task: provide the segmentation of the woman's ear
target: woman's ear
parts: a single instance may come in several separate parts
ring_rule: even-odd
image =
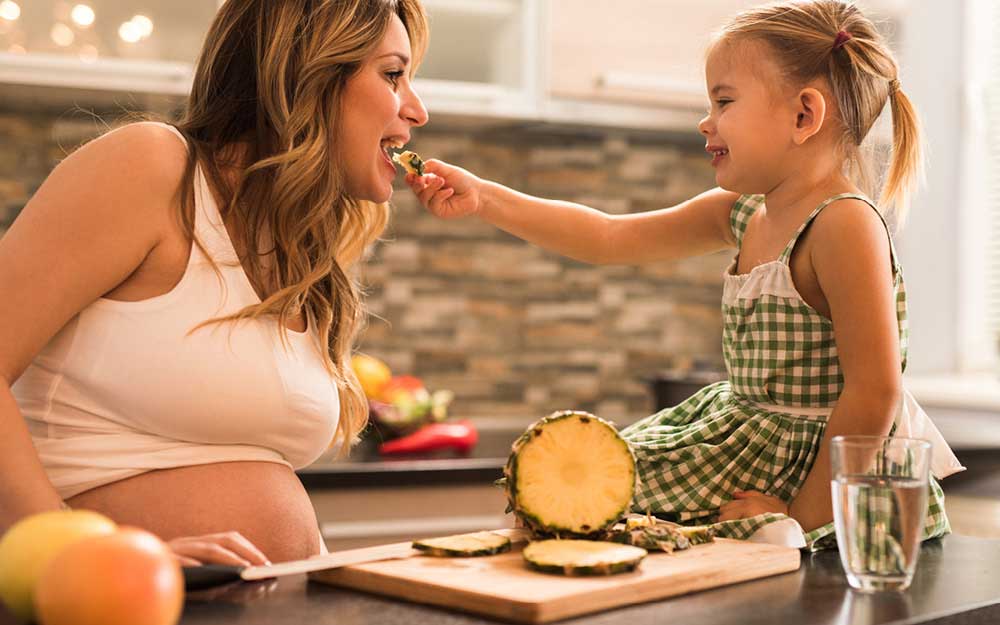
[[[793,133],[793,140],[797,145],[801,145],[821,130],[825,121],[827,111],[826,100],[823,94],[817,89],[810,87],[802,90],[798,93],[795,105],[796,119],[795,129]]]

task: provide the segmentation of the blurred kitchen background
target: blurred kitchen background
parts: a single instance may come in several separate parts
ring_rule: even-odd
[[[473,452],[382,458],[370,440],[348,461],[327,458],[302,472],[332,547],[413,534],[458,531],[504,522],[499,493],[490,487],[515,435],[530,422],[556,409],[588,410],[623,426],[722,376],[720,277],[731,253],[639,268],[587,266],[540,251],[473,219],[444,221],[425,215],[404,186],[398,187],[391,226],[362,270],[372,316],[360,350],[384,361],[395,374],[417,375],[430,390],[453,390],[452,417],[470,417],[480,433]],[[532,194],[582,202],[615,214],[669,206],[713,185],[713,174],[695,126],[705,110],[702,53],[711,31],[752,0],[427,0],[432,30],[430,48],[416,83],[432,118],[408,147]],[[1000,536],[1000,447],[998,337],[1000,326],[1000,219],[1000,10],[989,0],[870,0],[857,3],[879,22],[899,56],[902,87],[915,102],[924,121],[929,154],[926,178],[897,241],[907,278],[912,338],[907,384],[971,469],[944,482],[958,532]],[[152,112],[170,119],[182,108],[196,55],[218,3],[207,0],[0,0],[0,236],[55,165],[75,147],[123,121],[126,111]],[[884,148],[888,136],[884,124],[869,141]]]

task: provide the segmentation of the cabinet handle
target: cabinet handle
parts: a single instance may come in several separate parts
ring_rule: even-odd
[[[665,99],[674,100],[687,104],[703,106],[707,98],[700,86],[683,81],[660,77],[632,74],[621,72],[606,72],[597,76],[595,81],[597,88],[649,92],[671,97]]]
[[[402,536],[411,535],[415,537],[437,534],[454,534],[502,528],[508,526],[512,523],[503,515],[480,515],[482,516],[436,517],[425,518],[337,522],[325,522],[321,524],[321,532],[324,539],[329,540],[364,538],[382,536]]]

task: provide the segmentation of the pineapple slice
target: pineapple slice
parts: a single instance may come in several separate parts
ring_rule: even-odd
[[[585,576],[610,575],[633,571],[647,554],[647,550],[637,547],[606,542],[586,540],[568,540],[555,539],[532,542],[523,551],[523,557],[531,568],[544,572],[557,573],[569,576]]]
[[[635,460],[632,450],[610,423],[588,413],[576,411],[564,411],[555,413],[533,424],[514,444],[505,469],[505,485],[510,508],[525,525],[537,534],[574,537],[597,537],[628,511],[633,495],[636,477]]]
[[[420,156],[409,150],[393,154],[392,160],[402,166],[407,172],[422,176],[424,175],[424,164]]]
[[[511,539],[492,532],[484,531],[479,532],[413,541],[412,547],[432,556],[455,557],[471,557],[493,555],[511,550]]]

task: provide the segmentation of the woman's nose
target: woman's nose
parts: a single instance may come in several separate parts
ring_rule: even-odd
[[[407,94],[401,106],[400,113],[401,117],[414,126],[422,126],[426,124],[429,118],[429,115],[422,101],[415,91],[412,88],[407,90]]]

